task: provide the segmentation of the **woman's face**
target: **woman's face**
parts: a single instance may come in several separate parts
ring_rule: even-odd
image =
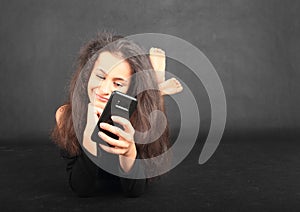
[[[129,87],[130,83],[130,78],[132,73],[132,69],[127,61],[116,56],[108,52],[102,52],[96,61],[91,74],[90,78],[88,82],[88,94],[90,102],[100,111],[103,110],[112,92],[116,90],[126,93]]]

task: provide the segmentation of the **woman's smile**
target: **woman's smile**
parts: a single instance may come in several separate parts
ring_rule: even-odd
[[[108,100],[109,99],[100,95],[95,92],[94,95],[95,93],[95,99],[101,101],[101,102],[105,102],[105,104]]]

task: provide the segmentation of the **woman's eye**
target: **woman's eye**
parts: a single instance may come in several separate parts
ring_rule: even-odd
[[[97,77],[103,80],[105,79],[105,77],[100,75],[96,75]]]
[[[118,87],[123,87],[123,84],[116,82],[113,83]]]

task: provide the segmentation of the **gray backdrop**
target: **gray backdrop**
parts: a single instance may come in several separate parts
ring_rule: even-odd
[[[114,30],[123,35],[148,32],[164,33],[179,37],[191,43],[203,51],[213,64],[223,83],[227,99],[228,113],[225,136],[236,136],[241,134],[244,138],[266,136],[296,138],[296,132],[299,128],[299,114],[300,40],[300,1],[263,0],[224,0],[190,1],[156,0],[146,1],[136,0],[127,2],[119,0],[115,1],[45,0],[30,0],[24,1],[0,0],[0,95],[1,101],[0,108],[1,118],[0,141],[15,139],[21,142],[31,138],[48,136],[54,121],[55,110],[65,100],[67,84],[74,67],[74,63],[78,52],[83,43],[94,36],[97,31],[104,29]],[[182,75],[184,67],[168,60],[168,70],[184,78],[185,82],[192,88],[199,104],[204,136],[209,126],[210,111],[207,95],[201,84],[193,78],[192,74]]]

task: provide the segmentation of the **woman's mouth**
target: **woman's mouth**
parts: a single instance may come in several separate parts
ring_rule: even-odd
[[[109,99],[95,93],[95,95],[96,99],[102,102],[105,102],[105,104],[108,100]]]

